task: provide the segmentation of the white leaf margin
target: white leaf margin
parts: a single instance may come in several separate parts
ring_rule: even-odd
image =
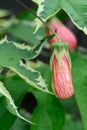
[[[14,115],[27,122],[31,124],[35,124],[34,125],[36,124],[26,119],[22,116],[20,115],[15,104],[14,103],[14,102],[9,92],[5,87],[3,83],[0,81],[0,95],[4,96],[5,97],[7,101],[7,105],[10,105],[10,109],[11,108],[10,110],[8,106],[6,106],[9,112],[10,112]]]
[[[75,22],[75,19],[73,18],[71,13],[67,11],[67,8],[65,8],[65,2],[64,4],[65,1],[62,1],[62,6],[59,6],[61,7],[57,9],[54,13],[50,14],[51,15],[44,19],[42,17],[41,19],[45,22],[50,18],[53,16],[62,9],[67,13],[73,23],[78,29],[82,31],[87,35],[87,26],[82,27],[79,23]],[[39,5],[38,6],[37,14],[40,18],[41,16],[40,17],[41,12],[44,12],[44,6],[45,0],[31,0],[34,2]],[[36,24],[36,27],[35,32],[41,27],[42,23],[37,17],[35,20]],[[85,4],[84,0],[82,3],[84,3]],[[87,13],[84,14],[87,15]],[[67,3],[68,2],[66,2],[66,3]],[[86,4],[87,4],[87,3],[86,2]]]

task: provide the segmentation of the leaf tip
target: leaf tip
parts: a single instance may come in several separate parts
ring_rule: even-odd
[[[6,34],[4,38],[0,40],[0,44],[2,44],[7,41],[7,36]]]

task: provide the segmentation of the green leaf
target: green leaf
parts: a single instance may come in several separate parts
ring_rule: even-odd
[[[65,125],[64,123],[63,130],[83,130],[82,125],[80,120],[76,119],[71,119],[71,118],[68,114],[66,117]]]
[[[32,90],[34,91],[31,90],[35,97],[36,97],[38,104],[35,109],[32,116],[34,117],[32,117],[32,121],[33,121],[38,124],[35,126],[31,125],[31,126],[30,130],[48,130],[46,129],[53,130],[62,130],[63,122],[64,124],[64,119],[65,115],[64,110],[58,98],[57,98],[53,95],[48,94],[40,92],[36,91],[38,90]],[[46,80],[46,82],[49,86],[49,90],[53,89],[51,87],[51,73],[49,69],[49,66],[43,64],[39,64],[38,62],[39,67],[38,68],[36,64],[35,67],[36,68],[41,72],[41,73]]]
[[[16,37],[22,40],[27,42],[29,45],[33,46],[35,44],[41,43],[39,42],[44,38],[46,34],[45,33],[45,29],[43,27],[38,30],[37,33],[34,34],[35,26],[35,22],[34,22],[27,20],[17,20],[17,22],[15,22],[12,24],[10,25],[12,26],[10,26],[3,31],[6,32],[7,32]]]
[[[34,124],[32,122],[28,120],[21,116],[17,110],[17,107],[16,107],[12,98],[10,94],[4,86],[2,82],[0,82],[0,93],[2,96],[4,103],[6,106],[6,107],[9,111],[10,112],[23,120],[29,123],[30,123]],[[4,99],[3,97],[4,95]]]
[[[87,1],[85,0],[83,1],[79,0],[75,1],[75,0],[74,1],[70,0],[66,1],[63,1],[61,6],[67,13],[70,17],[72,21],[78,28],[79,29],[83,31],[84,31],[85,34],[87,34],[87,19],[86,21],[87,17],[87,7],[86,9],[87,5]]]
[[[27,123],[22,120],[19,119],[21,118],[17,118],[13,125],[10,129],[11,130],[29,130],[30,127],[28,123]],[[22,114],[23,115],[25,116],[26,115],[28,119],[30,116],[31,115],[27,112],[23,110],[20,111]]]
[[[85,57],[80,54],[76,53],[72,53],[71,55],[72,65],[72,70],[73,80],[73,84],[75,91],[75,97],[80,113],[82,118],[84,130],[87,130],[87,115],[86,117],[87,113],[87,70],[86,72],[87,68],[87,57]]]
[[[76,0],[78,1],[74,0],[73,1],[71,0],[55,0],[55,3],[54,0],[47,1],[43,0],[32,0],[35,2],[39,5],[38,8],[37,14],[43,21],[47,21],[50,17],[54,15],[62,9],[68,14],[73,22],[79,29],[84,31],[87,35],[87,0]],[[41,25],[42,23],[37,19],[36,21],[37,23],[37,30]]]
[[[46,92],[49,92],[47,88],[47,86],[44,81],[44,80],[41,76],[40,72],[39,72],[35,70],[30,67],[26,66],[22,61],[21,59],[29,59],[29,60],[34,58],[40,53],[42,46],[43,48],[43,43],[41,43],[35,46],[31,47],[27,45],[21,44],[16,43],[12,41],[7,41],[7,39],[2,39],[4,40],[0,41],[0,65],[6,67],[10,69],[16,73],[27,82],[27,83],[36,88]],[[3,56],[3,60],[2,58]]]
[[[51,130],[55,130],[59,128],[61,129],[64,122],[64,110],[58,99],[54,96],[38,91],[35,89],[29,86],[28,88],[28,84],[27,84],[19,77],[15,75],[14,75],[10,74],[12,75],[7,75],[7,76],[4,80],[4,85],[5,83],[6,87],[10,92],[17,105],[19,105],[20,104],[16,102],[20,102],[20,98],[23,98],[23,95],[28,92],[32,92],[36,98],[38,102],[38,105],[35,110],[33,114],[33,119],[31,120],[36,120],[34,121],[38,124],[34,128],[33,125],[31,125],[31,129],[35,129],[36,130],[36,128],[37,127],[39,129],[43,128],[42,129],[44,130],[51,126],[52,126]],[[47,82],[46,83],[50,84],[49,85],[49,90],[51,90],[51,84],[50,86],[51,80],[51,74],[49,68],[49,66],[41,64],[37,64],[37,65],[35,64],[36,69],[38,65],[42,66],[40,67],[36,70],[40,71],[44,78],[49,79],[45,81]],[[17,128],[22,129],[22,128],[27,129],[29,129],[29,126],[26,124],[22,122],[21,123],[19,119],[18,118],[11,128],[13,129],[17,129],[16,128],[17,124],[18,126]],[[35,112],[38,106],[39,109],[37,111],[36,115]],[[1,118],[4,120],[4,114]],[[3,130],[5,129],[1,129],[3,128],[1,127],[0,126],[1,130]],[[3,123],[6,125],[7,125],[7,123]],[[10,129],[7,129],[5,126],[6,130],[8,130]],[[5,122],[7,122],[6,119]],[[41,123],[41,124],[38,123],[42,122]],[[46,73],[43,72],[45,71]],[[38,118],[41,117],[40,119]],[[11,124],[11,119],[10,122]],[[31,102],[30,100],[29,102]],[[41,119],[42,117],[42,121]],[[34,116],[35,115],[37,116]]]
[[[15,123],[14,124],[10,129],[11,130],[29,130],[29,126],[27,125],[28,124],[19,119],[16,119]]]
[[[18,19],[23,20],[34,21],[35,17],[29,10],[25,10],[21,12],[17,15],[17,17]],[[32,8],[32,10],[35,14],[37,10],[36,8]]]
[[[42,96],[39,96],[40,100],[42,98],[44,98],[38,105],[35,109],[33,114],[32,121],[33,121],[38,125],[34,126],[32,125],[30,130],[41,130],[39,129],[44,130],[48,129],[53,130],[58,130],[59,127],[59,130],[61,130],[64,122],[64,112],[62,106],[59,101],[56,97],[52,97],[52,95],[46,96],[48,95],[44,95],[42,92]]]
[[[12,73],[7,73],[7,76],[6,76],[1,79],[0,80],[1,80],[3,81],[6,88],[10,93],[12,97],[12,99],[14,99],[16,106],[18,106],[19,109],[21,107],[21,103],[23,99],[25,94],[27,93],[29,85],[22,79],[18,76],[11,72]],[[9,130],[12,125],[14,124],[14,122],[16,119],[16,117],[18,121],[19,119],[23,124],[27,124],[26,123],[29,125],[27,122],[25,122],[19,118],[18,118],[10,113],[6,108],[2,102],[1,99],[3,98],[0,98],[0,130]],[[21,113],[22,115],[28,119],[26,116]],[[3,125],[4,123],[4,127]]]
[[[0,130],[6,130],[4,129],[9,130],[10,127],[13,123],[16,117],[17,116],[14,116],[8,111],[4,105],[1,100],[1,97],[0,100]],[[3,125],[4,123],[4,127]]]

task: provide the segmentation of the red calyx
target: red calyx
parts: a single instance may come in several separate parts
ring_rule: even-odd
[[[57,59],[56,56],[57,55],[54,55],[52,65],[52,73],[53,71],[52,80],[52,85],[54,92],[58,98],[62,99],[66,99],[71,97],[73,95],[74,91],[72,83],[72,78],[70,70],[70,68],[67,57],[66,56],[66,55],[63,56],[61,60],[60,66],[58,68],[58,64],[59,64]]]

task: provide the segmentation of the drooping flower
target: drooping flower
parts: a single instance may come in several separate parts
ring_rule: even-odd
[[[55,32],[56,30],[56,32],[60,38],[62,42],[67,42],[69,51],[70,51],[76,48],[77,44],[77,39],[73,32],[60,21],[56,18],[54,18],[49,21],[49,25]],[[58,42],[58,38],[57,40],[56,36],[55,36],[47,42],[50,44],[52,44],[54,42]],[[46,28],[46,31],[47,35],[52,35],[52,33],[50,29],[48,28]]]
[[[54,43],[53,47],[54,49],[51,60],[52,77],[52,84],[53,90],[57,97],[61,99],[65,99],[69,98],[73,95],[74,91],[72,81],[71,69],[71,65],[70,61],[69,54],[64,44],[65,43],[56,43],[56,44]]]

